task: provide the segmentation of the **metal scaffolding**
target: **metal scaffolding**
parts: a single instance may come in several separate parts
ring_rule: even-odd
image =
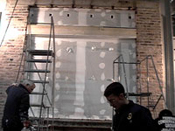
[[[162,97],[165,102],[165,98],[163,93],[162,86],[157,70],[152,56],[150,55],[147,56],[143,59],[139,61],[135,62],[128,62],[124,61],[123,55],[119,55],[113,62],[113,80],[115,81],[119,81],[120,83],[120,78],[116,78],[119,77],[122,69],[124,71],[122,72],[124,76],[126,88],[126,95],[128,99],[131,96],[139,97],[139,102],[142,106],[142,97],[147,97],[147,107],[150,108],[151,106],[154,111],[157,105],[161,99]],[[136,92],[129,92],[129,89],[127,79],[126,68],[126,64],[129,65],[137,65],[137,72],[136,72],[138,77],[137,78],[137,87]],[[151,68],[153,69],[155,74],[157,83],[158,83],[158,87],[156,87],[160,89],[160,95],[156,101],[157,102],[151,103],[150,97],[153,95],[151,91],[150,93],[150,77],[151,75],[150,70],[150,66],[152,66]],[[141,66],[141,65],[145,64],[146,72],[146,76],[144,76],[146,80],[146,91],[143,92],[143,84],[141,80],[143,75],[142,73],[143,73]],[[116,68],[118,68],[118,71],[116,71]]]

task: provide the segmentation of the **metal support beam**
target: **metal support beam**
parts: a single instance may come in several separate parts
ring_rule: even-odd
[[[166,104],[169,110],[170,109],[174,114],[175,112],[175,102],[174,97],[175,99],[174,88],[174,64],[173,59],[174,61],[173,54],[173,45],[172,28],[171,14],[170,7],[170,0],[161,0],[162,13],[163,21],[163,28],[164,42],[165,60],[165,69],[166,85]]]

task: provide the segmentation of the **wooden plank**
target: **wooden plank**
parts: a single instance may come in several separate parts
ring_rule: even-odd
[[[55,31],[55,35],[62,36],[75,36],[79,37],[82,36],[86,36],[93,37],[91,36],[98,37],[103,37],[120,38],[136,38],[136,29],[130,28],[118,28],[100,27],[78,26],[63,26],[55,25],[54,27]],[[36,34],[45,35],[49,35],[50,31],[50,25],[28,25],[31,27],[27,28],[31,30],[27,32],[31,32],[27,34],[31,34],[38,35]]]

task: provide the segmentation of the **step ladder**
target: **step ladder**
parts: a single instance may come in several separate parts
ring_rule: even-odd
[[[134,96],[138,99],[140,98],[139,103],[141,106],[142,104],[142,99],[143,97],[147,97],[147,106],[145,107],[152,109],[154,113],[154,111],[160,100],[163,99],[163,101],[166,107],[166,105],[165,98],[163,94],[161,81],[160,81],[156,67],[154,63],[153,57],[150,55],[148,55],[143,59],[139,61],[135,62],[128,62],[124,61],[123,55],[119,55],[113,62],[113,80],[117,79],[116,78],[116,69],[115,65],[117,65],[118,70],[123,70],[120,68],[123,68],[124,78],[125,76],[126,91],[127,97]],[[128,87],[126,75],[125,66],[126,64],[130,64],[130,65],[134,64],[138,66],[137,71],[138,76],[138,80],[137,83],[139,84],[136,86],[139,87],[139,92],[137,87],[137,91],[138,92],[132,93],[134,92],[128,92]],[[154,95],[150,92],[150,87],[149,76],[150,78],[149,67],[151,65],[155,74],[157,83],[158,83],[158,87],[160,91],[160,94],[156,101],[150,98]],[[146,69],[146,92],[142,92],[142,85],[143,83],[141,81],[142,76],[141,73],[141,69],[140,67],[144,62]]]
[[[126,67],[124,66],[129,65],[140,65],[140,62],[128,62],[124,61],[123,55],[121,53],[113,62],[113,80],[116,81],[120,81],[118,82],[122,81],[120,79],[122,78],[116,78],[121,76],[121,73],[123,73],[125,85],[126,85],[126,96],[129,100],[130,97],[140,97],[140,105],[142,101],[141,98],[142,97],[147,97],[148,99],[148,105],[149,103],[149,97],[150,97],[152,93],[147,90],[149,92],[143,92],[140,90],[139,92],[137,88],[136,91],[137,92],[129,92],[129,89],[127,80]],[[115,71],[118,70],[118,72]],[[140,87],[140,84],[139,85]]]
[[[48,40],[47,49],[36,49],[34,48],[35,44],[43,44],[41,43],[35,43],[32,41],[32,37],[30,26],[32,23],[30,23],[30,18],[29,16],[28,31],[28,40],[26,46],[26,48],[24,52],[25,56],[24,76],[24,77],[28,79],[29,79],[35,83],[36,85],[40,85],[40,88],[42,85],[42,89],[38,92],[32,92],[31,96],[35,96],[39,98],[40,98],[41,102],[36,104],[37,103],[32,103],[30,104],[31,108],[30,108],[33,115],[33,120],[31,121],[35,121],[35,126],[37,130],[38,131],[42,130],[45,119],[45,118],[49,118],[50,113],[50,109],[52,111],[51,116],[54,117],[53,101],[54,91],[53,91],[55,80],[55,70],[55,39],[54,24],[53,17],[54,16],[50,15],[50,23],[45,23],[45,24],[50,25],[50,32],[47,34],[49,35]],[[52,86],[50,97],[47,89],[49,84]],[[39,110],[39,114],[37,117],[35,114],[35,110],[34,112],[33,108],[38,108]],[[51,84],[50,82],[52,81],[47,78],[53,79]],[[34,23],[36,24],[42,24],[44,23]]]
[[[155,107],[152,109],[155,109],[157,104],[162,96],[165,101],[165,99],[163,95],[162,95],[163,93],[161,84],[156,67],[154,63],[153,58],[151,55],[146,56],[145,58],[140,61],[134,62],[128,62],[124,61],[123,55],[119,55],[113,62],[113,80],[115,81],[119,81],[116,76],[117,76],[116,69],[116,64],[119,71],[123,70],[124,77],[125,81],[126,89],[126,95],[129,99],[130,96],[140,97],[140,102],[139,100],[140,104],[139,102],[140,106],[142,103],[142,97],[147,97],[147,107]],[[149,78],[150,77],[149,74],[149,64],[148,66],[149,61],[150,60],[151,65],[152,63],[153,69],[154,69],[158,84],[161,94],[154,106],[150,104],[150,98],[152,94],[150,91]],[[136,86],[140,88],[139,92],[137,88],[137,92],[129,92],[129,88],[128,86],[126,73],[125,68],[126,68],[125,65],[134,65],[132,64],[138,65],[137,72],[137,73],[139,76],[138,81],[138,85]],[[142,92],[142,84],[141,86],[142,82],[140,81],[141,75],[141,70],[140,66],[145,60],[146,66],[145,64],[146,70],[146,81],[147,79],[146,83],[147,87],[146,85],[146,92]],[[121,73],[120,71],[119,73]]]

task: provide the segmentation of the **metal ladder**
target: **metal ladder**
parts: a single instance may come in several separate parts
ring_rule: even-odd
[[[135,62],[128,62],[124,61],[123,55],[119,55],[113,62],[113,79],[115,82],[116,76],[116,72],[115,74],[116,70],[115,72],[116,68],[115,66],[117,63],[118,67],[117,65],[119,71],[120,71],[122,66],[124,75],[125,79],[126,89],[126,95],[127,97],[131,96],[135,96],[140,97],[140,104],[142,104],[142,97],[147,97],[147,100],[148,108],[151,107],[154,111],[161,98],[163,98],[165,104],[166,106],[165,99],[165,98],[163,94],[161,82],[159,77],[158,74],[154,61],[152,55],[149,55],[147,56],[143,59],[139,61]],[[133,64],[138,65],[137,71],[139,75],[138,83],[139,83],[140,90],[138,93],[138,91],[135,93],[131,93],[127,91],[129,90],[128,87],[126,74],[125,67],[126,64],[131,64],[131,65]],[[150,64],[152,64],[156,77],[156,81],[157,80],[160,91],[160,93],[161,93],[156,102],[155,101],[153,105],[150,104],[150,97],[152,94],[149,89],[150,88],[149,81],[150,74],[149,73],[149,61],[150,59]],[[143,82],[140,81],[141,75],[141,70],[140,65],[144,63],[142,62],[145,62],[146,72],[146,92],[142,92],[142,87],[141,83]],[[121,67],[120,66],[121,64]]]
[[[42,85],[42,91],[38,92],[34,92],[30,95],[40,96],[41,102],[42,103],[36,104],[30,104],[31,108],[30,108],[32,113],[35,118],[35,120],[38,119],[37,122],[37,131],[38,131],[42,130],[46,128],[48,131],[48,126],[44,126],[42,125],[46,125],[45,122],[44,117],[49,118],[50,108],[52,111],[52,117],[54,117],[53,100],[53,98],[49,98],[49,96],[47,90],[47,83],[48,85],[50,81],[47,79],[48,77],[52,79],[52,83],[50,83],[52,87],[51,97],[52,96],[53,97],[54,92],[53,90],[55,82],[55,41],[54,22],[53,17],[54,16],[50,15],[50,23],[30,23],[30,17],[29,20],[28,27],[29,33],[28,37],[29,41],[27,43],[25,53],[26,58],[25,62],[25,66],[24,71],[25,75],[24,77],[33,81],[34,83]],[[50,25],[50,29],[48,41],[48,48],[46,49],[38,49],[32,48],[32,47],[34,43],[32,40],[32,35],[34,35],[30,33],[30,25],[32,24],[38,24],[36,25],[43,24]],[[33,107],[39,108],[39,115],[37,118],[32,108]],[[33,76],[36,76],[37,74],[37,79]],[[47,100],[47,104],[46,105],[45,100]],[[51,72],[52,70],[52,75],[50,74]],[[37,44],[41,44],[43,43],[39,43]],[[51,68],[53,69],[49,69],[49,67]],[[52,76],[47,76],[50,75]],[[41,68],[42,66],[42,70]]]

